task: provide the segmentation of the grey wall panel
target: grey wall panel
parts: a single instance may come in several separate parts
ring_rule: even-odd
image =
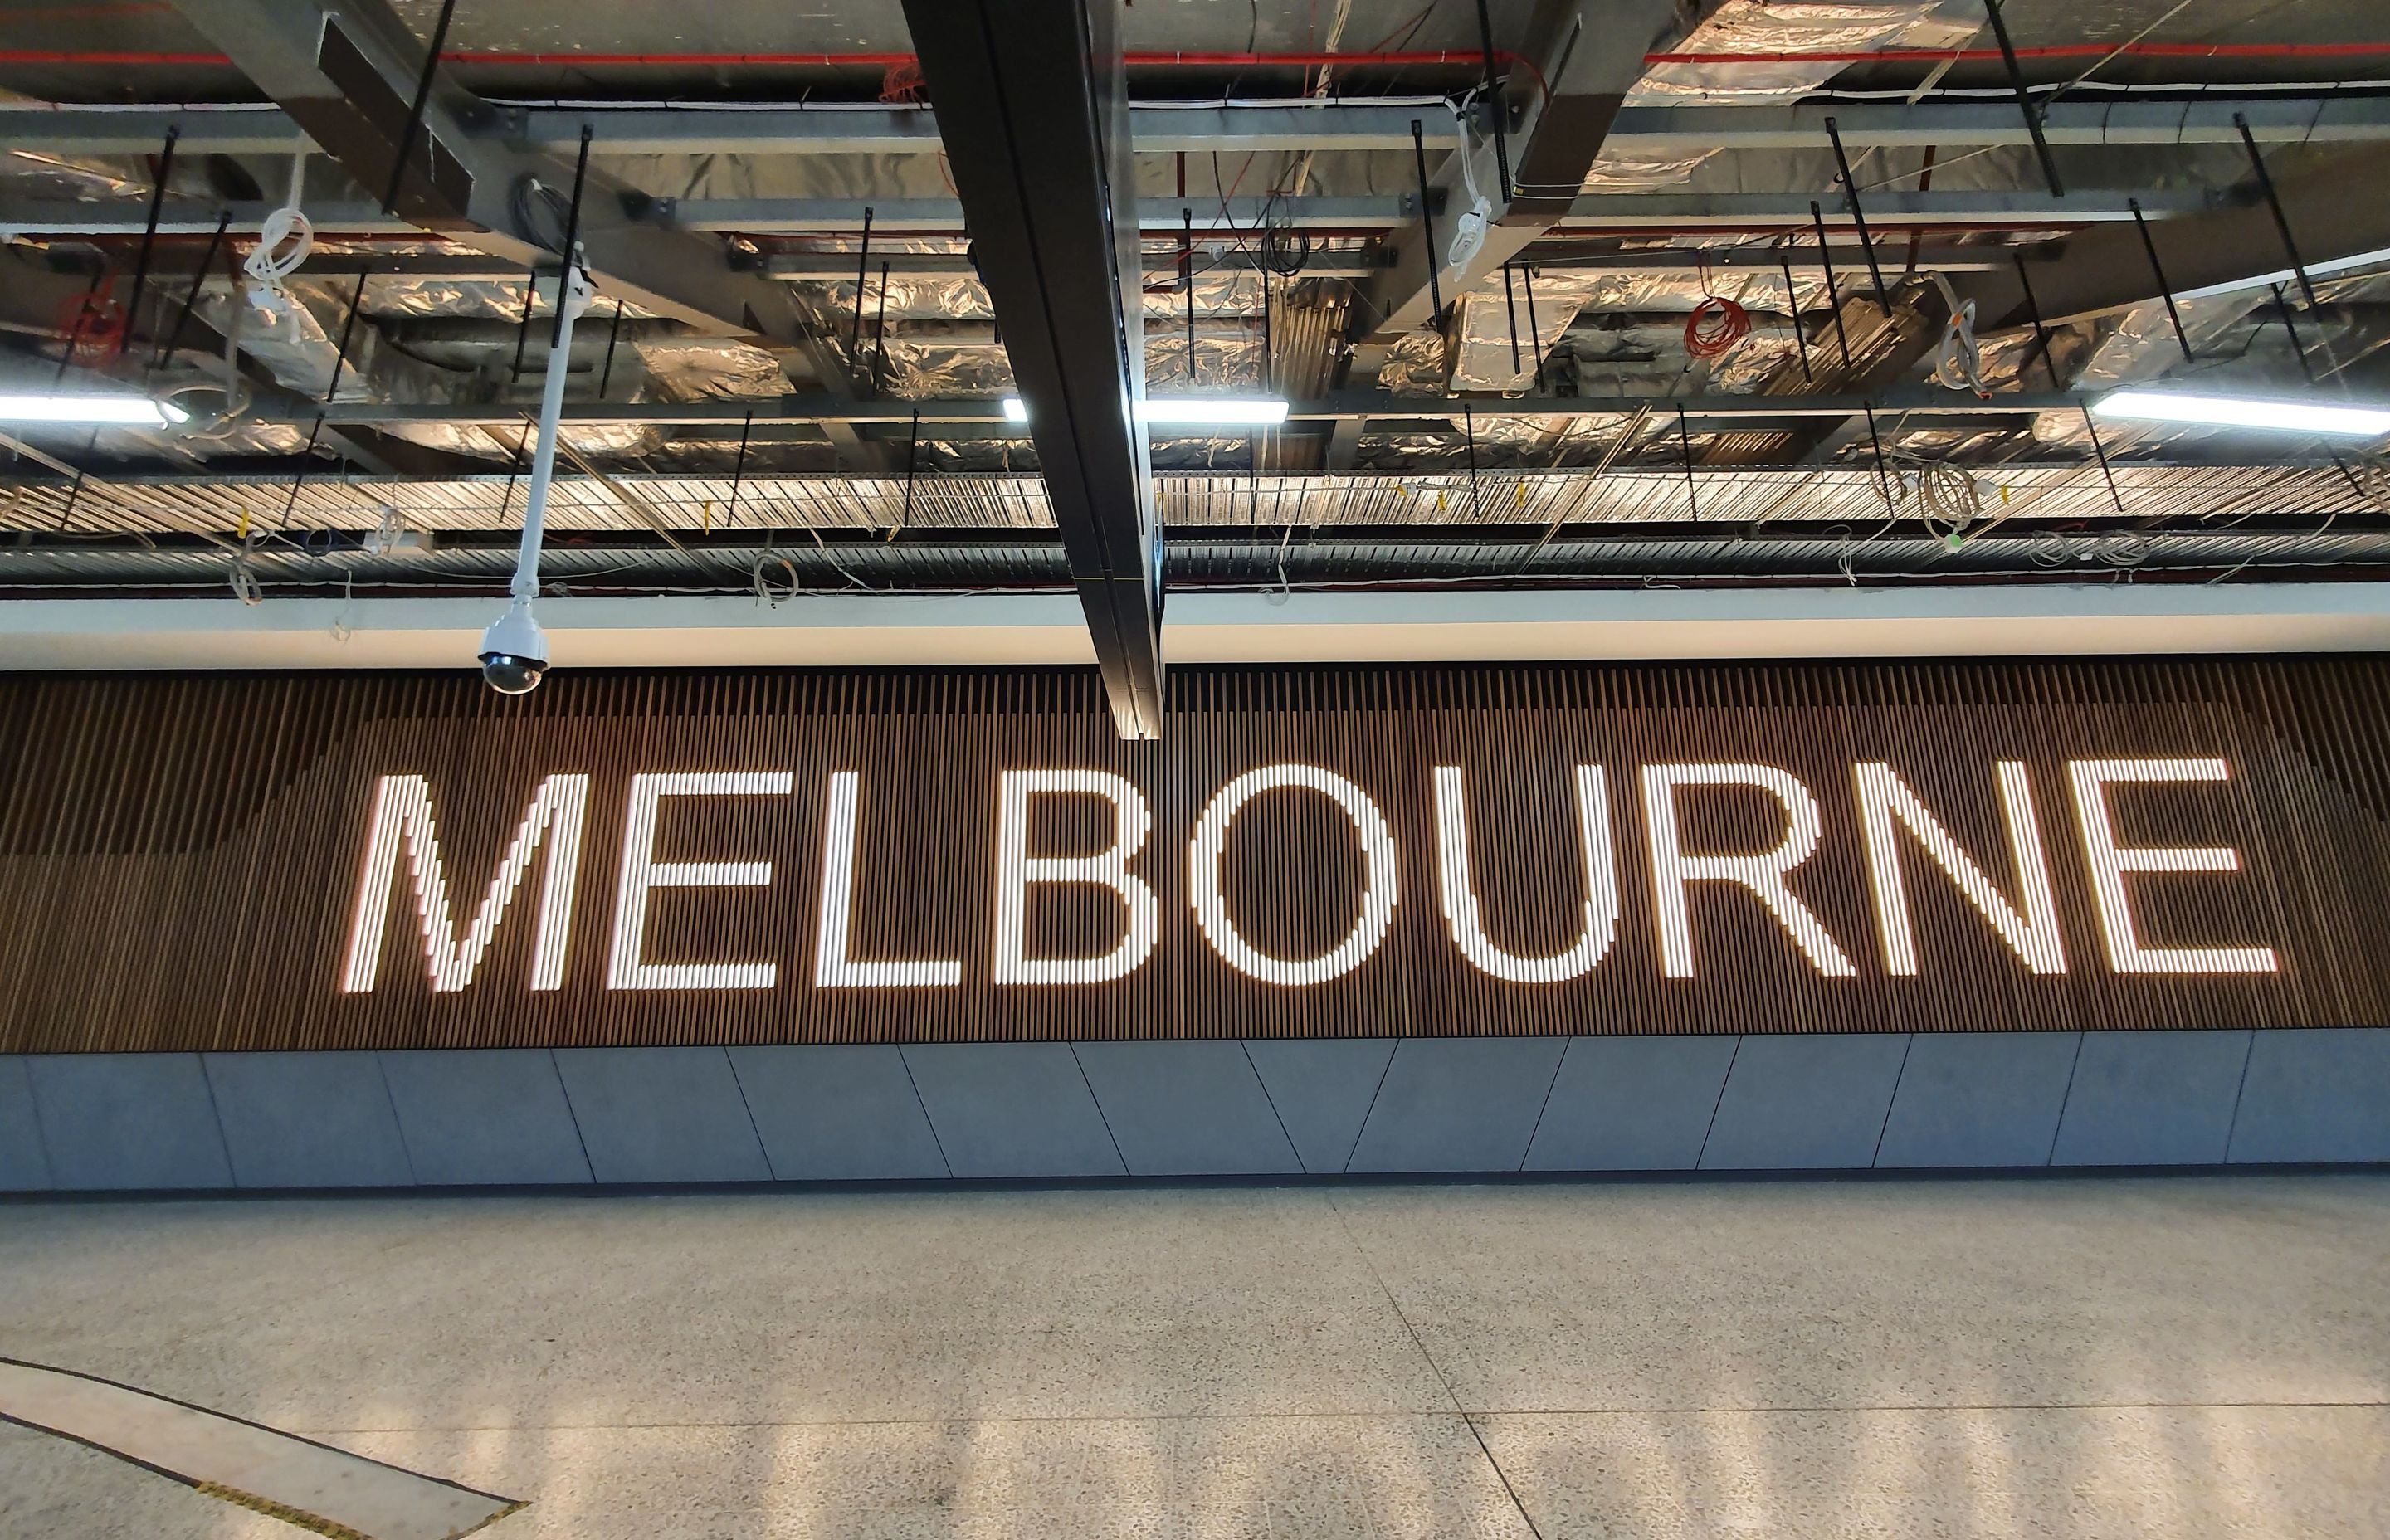
[[[2029,1167],[2048,1164],[2081,1040],[2080,1033],[1919,1033],[1913,1039],[1875,1162],[1880,1167]]]
[[[1747,1035],[1741,1038],[1700,1165],[1703,1169],[1855,1169],[1872,1165],[1908,1043],[1904,1033]]]
[[[1072,1046],[1129,1173],[1136,1175],[1249,1174],[1300,1172],[1303,1167],[1240,1043],[1218,1041],[1093,1041]]]
[[[1250,1059],[1307,1173],[1334,1174],[1346,1170],[1370,1108],[1384,1078],[1396,1045],[1394,1039],[1257,1039],[1245,1043]]]
[[[1691,1169],[1698,1161],[1737,1045],[1734,1037],[1643,1037],[1578,1036],[1569,1042],[1524,1164],[1535,1171],[1642,1171]]]
[[[1122,1175],[1126,1171],[1079,1065],[1067,1044],[909,1044],[902,1050],[946,1161],[956,1177],[983,1178]]]
[[[2229,1149],[2231,1161],[2390,1161],[2390,1028],[2273,1029],[2255,1034]]]
[[[1568,1041],[1565,1037],[1418,1038],[1400,1041],[1348,1167],[1355,1172],[1501,1172],[1520,1170]]]
[[[2247,1031],[2087,1032],[2051,1159],[2054,1165],[2221,1163],[2227,1157],[2232,1118],[2253,1035]]]
[[[234,1181],[207,1080],[197,1054],[29,1055],[26,1063],[54,1183],[63,1189],[230,1188]]]
[[[33,1191],[50,1188],[52,1180],[34,1110],[30,1074],[22,1056],[0,1056],[0,1191]]]
[[[893,1046],[736,1046],[727,1051],[774,1175],[781,1180],[938,1179],[950,1174],[899,1049]]]
[[[377,1055],[369,1051],[208,1053],[203,1059],[237,1186],[249,1188],[410,1186],[415,1181]]]
[[[593,1176],[551,1053],[545,1048],[384,1051],[379,1058],[416,1179],[421,1185],[450,1186],[589,1183]]]
[[[644,1183],[764,1181],[772,1175],[724,1048],[710,1046],[560,1049],[553,1054],[594,1175],[598,1182]]]

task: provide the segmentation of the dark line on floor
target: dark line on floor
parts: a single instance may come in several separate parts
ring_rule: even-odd
[[[1348,1240],[1367,1266],[1378,1287],[1471,1436],[1532,1536],[1543,1540],[1541,1532],[1508,1476],[1495,1457],[1473,1417],[1460,1401],[1450,1381],[1433,1357],[1368,1253],[1351,1230],[1331,1195],[1328,1201]]]

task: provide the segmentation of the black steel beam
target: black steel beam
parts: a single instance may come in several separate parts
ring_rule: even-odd
[[[1143,398],[1142,273],[1135,210],[1136,186],[1116,0],[1055,0],[1026,6],[992,0],[905,0],[906,15],[982,273],[1001,331],[1119,731],[1129,739],[1160,737],[1164,687],[1160,635],[1162,563],[1147,438],[1137,414]]]
[[[548,245],[561,237],[561,209],[533,212],[573,184],[573,164],[540,148],[510,145],[496,133],[498,113],[431,65],[426,46],[385,0],[173,0],[179,16],[215,45],[353,180],[378,198],[389,187],[397,217],[478,248],[520,268],[555,261]],[[734,267],[723,239],[674,224],[649,200],[603,174],[591,176],[580,231],[587,262],[601,292],[714,333],[759,335],[785,344],[797,338],[796,315],[784,286]],[[318,199],[315,212],[319,232],[341,228]],[[547,193],[529,196],[534,179]]]

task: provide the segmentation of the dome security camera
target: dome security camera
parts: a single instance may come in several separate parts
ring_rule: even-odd
[[[543,632],[533,616],[528,600],[516,597],[502,617],[484,631],[480,659],[485,682],[498,693],[514,696],[526,694],[537,687],[549,663]]]

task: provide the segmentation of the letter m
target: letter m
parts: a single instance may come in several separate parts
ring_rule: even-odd
[[[490,887],[461,942],[456,935],[426,778],[418,776],[383,776],[376,791],[364,866],[341,982],[345,993],[368,993],[375,987],[401,849],[405,851],[431,987],[437,993],[462,991],[469,985],[544,840],[553,836],[541,891],[530,988],[554,991],[561,986],[590,777],[585,775],[556,775],[541,783],[517,828]]]

